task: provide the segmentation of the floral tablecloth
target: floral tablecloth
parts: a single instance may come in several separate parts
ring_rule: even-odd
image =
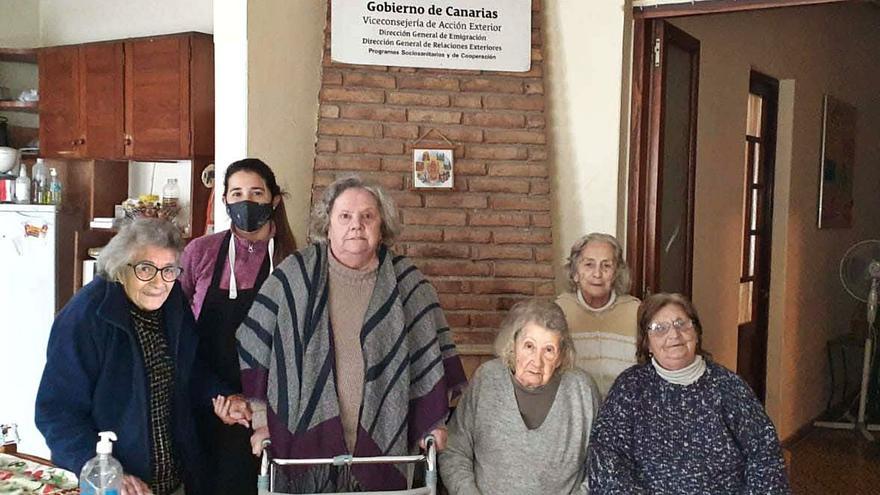
[[[21,495],[40,494],[65,495],[78,493],[77,480],[74,474],[59,468],[36,463],[8,454],[0,454],[0,494],[6,495],[10,494]]]

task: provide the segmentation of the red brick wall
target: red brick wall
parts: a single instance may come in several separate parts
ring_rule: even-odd
[[[314,177],[313,200],[334,178],[355,172],[386,186],[397,202],[405,228],[394,250],[410,256],[435,285],[457,341],[465,354],[486,352],[507,309],[518,300],[531,296],[553,296],[550,182],[548,173],[540,0],[533,0],[532,43],[532,69],[526,73],[512,73],[351,65],[331,62],[329,22],[326,32]],[[413,141],[435,127],[454,143],[454,191],[412,191],[411,153]],[[435,132],[416,146],[447,144]]]

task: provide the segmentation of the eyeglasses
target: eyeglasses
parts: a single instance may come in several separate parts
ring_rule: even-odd
[[[672,328],[684,332],[694,328],[692,320],[679,318],[672,321],[660,322],[652,322],[647,326],[647,330],[649,333],[659,337],[664,337]]]
[[[151,263],[147,262],[141,262],[136,264],[127,264],[132,268],[137,279],[141,281],[148,282],[154,279],[159,272],[161,272],[161,277],[164,282],[173,282],[179,277],[183,270],[182,268],[175,266],[168,266],[160,269]]]

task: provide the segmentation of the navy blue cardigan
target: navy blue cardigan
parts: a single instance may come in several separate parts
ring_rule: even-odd
[[[121,284],[98,277],[77,293],[55,318],[48,345],[47,360],[36,399],[36,423],[45,438],[55,464],[78,475],[85,463],[94,456],[99,431],[113,430],[118,438],[112,454],[121,462],[125,472],[148,482],[152,478],[150,425],[147,378],[139,345],[131,325],[130,303]],[[205,476],[192,407],[210,407],[211,396],[231,393],[196,359],[198,343],[194,320],[179,284],[175,285],[163,306],[164,328],[175,369],[173,406],[171,418],[176,451],[183,464],[184,481],[188,493],[198,493],[200,482]]]
[[[776,431],[758,399],[743,379],[722,366],[707,359],[705,373],[695,382],[687,386],[670,383],[660,376],[651,363],[630,367],[616,379],[593,427],[589,443],[588,464],[589,487],[591,495],[683,494],[746,495],[791,493]]]

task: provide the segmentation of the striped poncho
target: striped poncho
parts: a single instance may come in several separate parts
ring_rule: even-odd
[[[244,392],[248,397],[268,402],[268,424],[275,457],[305,458],[328,457],[347,453],[336,391],[336,368],[328,305],[328,245],[318,242],[285,259],[264,283],[237,334]],[[449,394],[465,386],[465,376],[434,288],[408,259],[394,255],[386,246],[380,246],[376,281],[360,335],[364,362],[364,389],[354,456],[403,455],[413,451],[421,437],[446,421]],[[389,465],[357,465],[341,479],[339,473],[329,468],[315,468],[295,473],[289,488],[318,492],[353,486],[370,490],[401,489],[407,483],[402,468]]]

